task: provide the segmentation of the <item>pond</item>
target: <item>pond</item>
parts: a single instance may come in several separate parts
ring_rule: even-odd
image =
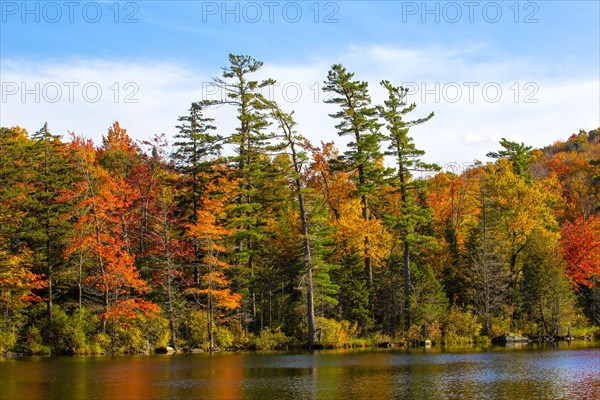
[[[375,400],[392,398],[409,399],[600,399],[600,347],[595,343],[552,346],[530,345],[442,350],[438,348],[408,350],[328,350],[311,353],[232,353],[138,356],[48,357],[0,360],[0,399],[204,399],[370,399]]]

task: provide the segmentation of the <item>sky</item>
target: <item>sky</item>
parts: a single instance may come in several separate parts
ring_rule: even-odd
[[[220,99],[222,94],[212,85],[212,78],[220,75],[230,53],[249,55],[265,63],[256,78],[274,78],[279,84],[266,95],[278,101],[285,111],[294,111],[300,133],[314,142],[334,140],[343,151],[347,138],[338,138],[330,113],[337,111],[334,105],[324,103],[323,83],[332,64],[342,63],[357,79],[367,81],[374,104],[383,102],[385,95],[379,83],[384,79],[409,88],[408,101],[418,104],[409,119],[416,119],[434,112],[435,118],[410,130],[418,147],[426,151],[425,160],[454,168],[479,160],[486,161],[485,153],[498,149],[501,137],[541,148],[576,132],[600,127],[600,2],[596,1],[224,1],[0,1],[0,126],[22,126],[33,134],[47,121],[51,131],[68,139],[70,131],[93,139],[98,145],[111,123],[118,120],[133,138],[143,140],[164,132],[170,138],[176,133],[177,117],[186,114],[192,102],[204,99]],[[235,110],[223,107],[207,111],[224,136],[236,129]]]

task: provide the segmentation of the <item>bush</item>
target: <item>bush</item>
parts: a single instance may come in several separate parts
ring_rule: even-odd
[[[213,330],[213,334],[214,338],[215,346],[222,349],[227,349],[232,347],[234,342],[234,336],[232,332],[225,326],[216,326]]]
[[[143,331],[137,326],[127,326],[118,324],[120,325],[113,325],[110,331],[111,341],[110,345],[107,349],[109,353],[114,354],[129,353],[127,354],[146,353],[150,352],[150,345],[146,339],[145,339]]]
[[[147,343],[150,349],[166,348],[169,344],[171,338],[170,333],[169,322],[164,315],[160,314],[151,317],[145,316],[141,316],[133,323],[143,331],[143,337]]]
[[[358,327],[356,323],[352,324],[348,321],[345,320],[339,321],[322,317],[316,317],[317,343],[327,347],[339,348],[340,347],[349,347],[354,344],[358,344],[357,340],[358,332]]]
[[[258,350],[276,350],[287,349],[290,342],[290,338],[288,338],[278,327],[273,330],[266,328],[260,332],[260,334],[251,341],[251,345]]]
[[[26,352],[35,355],[46,355],[51,354],[50,347],[43,344],[42,337],[40,329],[37,326],[33,325],[28,328],[26,336],[25,347]]]
[[[97,324],[98,318],[85,309],[75,311],[74,315],[68,315],[61,307],[53,306],[53,317],[51,322],[45,322],[48,341],[52,346],[52,353],[79,354],[90,354],[87,337],[91,335]]]
[[[504,316],[500,316],[496,317],[492,317],[490,321],[490,326],[491,324],[489,335],[492,339],[493,338],[503,335],[503,334],[511,331],[511,326],[510,317]]]
[[[183,346],[180,347],[190,350],[194,348],[201,348],[208,350],[209,345],[208,340],[208,319],[205,312],[195,309],[190,309],[187,317],[184,322],[185,335],[185,341]]]
[[[480,333],[482,329],[482,324],[478,322],[477,317],[468,308],[465,312],[456,306],[452,306],[447,316],[446,316],[443,328],[444,332],[444,340],[445,344],[467,344],[474,343],[475,339]]]
[[[233,337],[233,341],[230,346],[237,349],[247,348],[249,346],[250,338],[245,332],[241,324],[238,320],[235,320],[230,323],[229,327],[229,331]]]
[[[5,329],[0,329],[0,354],[3,354],[9,350],[13,350],[17,342],[17,338],[16,331],[13,327],[8,327]]]
[[[111,338],[107,334],[101,333],[97,333],[93,338],[90,347],[90,354],[106,354],[111,347]]]

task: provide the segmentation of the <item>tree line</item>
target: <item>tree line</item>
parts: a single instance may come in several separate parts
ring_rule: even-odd
[[[372,103],[368,84],[337,63],[330,68],[323,89],[336,110],[332,115],[338,135],[350,137],[346,151],[340,152],[333,142],[310,143],[299,129],[293,113],[260,93],[276,81],[254,79],[263,64],[249,56],[229,55],[229,64],[213,82],[226,94],[224,100],[199,100],[180,118],[172,147],[163,134],[136,143],[116,121],[98,145],[72,132],[65,142],[45,125],[33,135],[18,127],[0,129],[0,351],[21,350],[33,353],[95,353],[146,352],[171,346],[180,351],[199,349],[347,346],[394,342],[412,343],[427,339],[449,343],[484,341],[507,332],[549,337],[588,332],[600,323],[600,135],[598,130],[575,134],[542,150],[503,139],[498,150],[487,153],[496,162],[478,163],[463,171],[442,171],[438,165],[422,161],[424,152],[416,147],[408,130],[433,118],[433,113],[410,118],[416,105],[406,103],[407,89],[383,79],[380,84],[388,96],[382,104]],[[234,132],[222,132],[210,114],[216,105],[234,108],[238,124]]]

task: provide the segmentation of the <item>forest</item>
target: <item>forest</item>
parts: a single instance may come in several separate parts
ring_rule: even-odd
[[[508,332],[533,338],[586,337],[600,331],[600,130],[581,131],[541,149],[504,139],[486,155],[495,161],[475,163],[467,168],[445,168],[423,161],[424,151],[415,146],[409,130],[436,116],[407,102],[407,89],[382,79],[386,101],[374,105],[367,84],[338,63],[324,74],[325,102],[333,105],[337,134],[349,142],[341,152],[334,142],[311,143],[296,123],[293,111],[262,94],[276,79],[258,80],[254,77],[264,63],[246,55],[229,55],[229,63],[213,82],[227,95],[221,100],[198,99],[182,112],[172,144],[162,133],[137,142],[115,121],[98,144],[73,132],[64,140],[46,124],[33,134],[18,126],[0,129],[0,353],[14,351],[32,354],[101,354],[161,352],[171,347],[178,352],[242,349],[276,349],[367,346],[389,343],[411,345],[425,340],[448,344],[485,343]],[[210,115],[214,108],[223,106],[237,112],[236,131],[223,133]]]

